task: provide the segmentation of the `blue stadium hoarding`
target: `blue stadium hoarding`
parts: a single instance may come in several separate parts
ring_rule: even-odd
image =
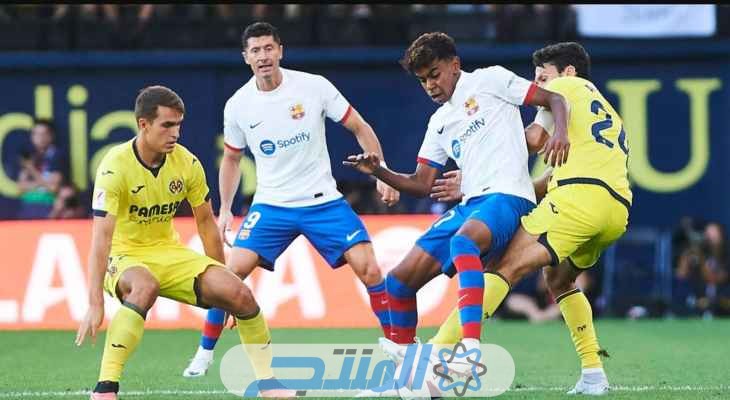
[[[91,188],[94,169],[107,147],[130,138],[134,134],[133,101],[139,88],[159,83],[175,89],[185,101],[187,112],[180,141],[197,153],[207,170],[209,186],[217,194],[217,167],[222,150],[222,110],[226,99],[252,75],[235,49],[225,51],[187,52],[0,54],[0,79],[5,95],[0,98],[0,217],[11,217],[15,205],[18,155],[27,141],[28,131],[33,117],[51,117],[59,128],[58,143],[68,152],[71,178],[82,190]],[[683,214],[730,223],[729,192],[724,186],[730,163],[724,152],[730,145],[724,122],[730,93],[727,42],[652,42],[586,45],[593,57],[593,80],[624,118],[631,154],[630,168],[635,197],[631,224],[672,227]],[[416,80],[408,76],[396,63],[403,49],[287,49],[283,66],[322,74],[329,78],[374,127],[381,140],[389,165],[398,171],[412,171],[429,115],[437,107],[423,94]],[[465,46],[461,48],[465,70],[499,63],[528,78],[532,76],[531,51],[540,46],[524,44],[516,46]],[[328,121],[328,143],[336,179],[365,179],[339,163],[346,155],[358,149],[355,139],[344,129]],[[527,123],[535,113],[525,107],[523,117]],[[246,174],[254,174],[251,162],[245,163]],[[253,178],[241,190],[252,191]]]

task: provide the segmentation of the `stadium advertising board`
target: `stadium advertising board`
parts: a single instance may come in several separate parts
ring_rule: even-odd
[[[4,255],[3,278],[0,282],[0,329],[75,329],[86,311],[88,295],[87,276],[87,259],[90,243],[91,220],[74,220],[50,224],[44,221],[0,222],[0,250]],[[274,273],[258,268],[247,281],[272,327],[377,327],[378,323],[371,310],[365,289],[347,265],[333,271],[305,238],[300,236],[277,260]],[[364,220],[374,246],[377,259],[384,271],[388,271],[400,261],[418,237],[434,220],[436,216],[424,215],[405,216],[366,216]],[[456,282],[441,275],[418,293],[421,324],[435,326],[441,323],[456,303]],[[154,328],[201,328],[206,310],[159,298],[149,314],[146,326]],[[195,222],[190,218],[176,218],[175,225],[183,242],[202,253],[202,243],[196,233]],[[106,295],[106,321],[113,315],[120,304]]]

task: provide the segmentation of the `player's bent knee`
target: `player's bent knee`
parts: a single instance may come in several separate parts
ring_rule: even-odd
[[[133,283],[130,292],[125,297],[124,301],[132,303],[146,310],[150,309],[159,295],[160,290],[159,283],[152,279],[146,279],[144,280],[140,280]]]
[[[250,289],[245,285],[242,284],[240,288],[235,292],[231,299],[230,311],[236,315],[253,315],[258,308],[257,304]]]

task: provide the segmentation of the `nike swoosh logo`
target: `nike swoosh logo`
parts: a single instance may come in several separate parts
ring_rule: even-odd
[[[114,172],[109,170],[105,171],[104,171],[100,174],[103,176],[111,174],[114,174]]]
[[[121,344],[112,344],[110,345],[114,348],[122,348],[127,349],[127,347],[125,345]]]
[[[144,189],[144,185],[140,185],[138,186],[137,187],[137,188],[131,191],[133,194],[137,194],[143,187]]]
[[[358,229],[350,234],[346,235],[346,238],[348,242],[352,240],[360,231],[361,233],[361,229]]]
[[[260,125],[263,121],[261,121],[255,124],[249,125],[250,129],[253,129]]]
[[[464,299],[466,299],[467,295],[464,295],[460,297],[459,296],[457,304],[461,304]]]
[[[439,135],[443,133],[445,126],[442,126],[441,128],[437,130],[437,132]]]

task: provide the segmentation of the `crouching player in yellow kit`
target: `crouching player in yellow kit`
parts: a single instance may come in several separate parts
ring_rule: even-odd
[[[492,315],[514,284],[525,275],[547,264],[543,271],[548,287],[559,304],[582,364],[581,378],[569,394],[601,395],[607,392],[609,386],[599,357],[600,351],[593,324],[590,304],[574,283],[579,273],[595,264],[603,250],[622,235],[628,222],[628,213],[632,198],[627,175],[628,148],[622,122],[617,113],[588,79],[591,60],[581,45],[570,42],[548,46],[535,52],[533,59],[536,69],[536,82],[564,96],[570,107],[568,134],[571,145],[569,160],[534,183],[539,200],[547,187],[547,194],[532,213],[522,218],[522,224],[496,269],[499,274],[485,273],[485,293],[483,315]],[[461,338],[457,312],[453,312],[430,343],[453,343]],[[545,119],[543,109],[535,122],[550,132],[551,124],[549,113]]]
[[[184,104],[176,92],[161,86],[152,86],[142,90],[136,99],[135,112],[139,131],[134,139],[114,147],[105,155],[97,170],[92,205],[94,215],[89,263],[90,276],[89,309],[77,333],[76,344],[81,346],[87,333],[94,339],[104,317],[103,290],[123,303],[108,327],[98,382],[90,399],[116,400],[124,365],[141,340],[146,314],[159,296],[202,307],[218,307],[236,316],[240,336],[251,359],[258,379],[273,378],[269,332],[262,314],[251,292],[241,279],[224,267],[223,247],[209,199],[209,191],[201,163],[191,152],[177,143],[184,114]],[[171,221],[175,212],[185,199],[191,206],[206,255],[201,255],[182,245]],[[277,397],[290,395],[286,390],[266,390],[261,395]]]

